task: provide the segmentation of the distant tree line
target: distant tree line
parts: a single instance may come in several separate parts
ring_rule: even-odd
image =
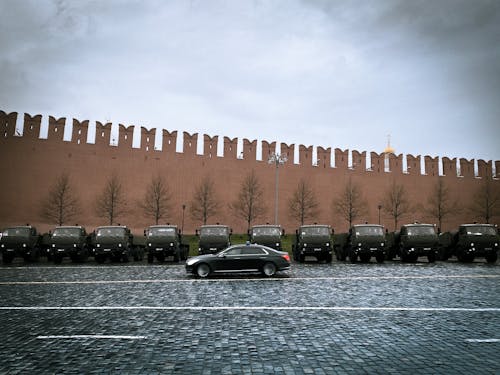
[[[404,218],[415,212],[420,212],[436,222],[440,228],[451,217],[465,211],[473,218],[487,223],[500,214],[500,192],[492,186],[491,179],[486,178],[476,190],[472,200],[467,206],[461,205],[459,201],[451,195],[450,190],[443,178],[438,178],[424,204],[411,205],[405,186],[393,181],[380,198],[378,209],[384,213],[384,217],[392,219],[395,231]],[[91,208],[97,217],[102,218],[105,223],[111,225],[116,223],[119,218],[131,213],[139,211],[156,224],[168,220],[172,213],[172,192],[164,177],[158,175],[152,177],[141,198],[129,207],[127,205],[126,193],[120,178],[113,173],[96,196]],[[204,225],[226,208],[237,218],[244,221],[248,228],[267,213],[267,203],[264,199],[264,189],[253,169],[242,178],[237,196],[224,207],[223,202],[217,192],[214,181],[207,175],[194,188],[192,197],[188,205],[190,218]],[[64,172],[57,177],[40,204],[40,216],[48,222],[58,225],[70,224],[82,214],[83,207],[78,197],[78,192],[68,173]],[[350,226],[362,219],[367,213],[368,203],[363,194],[363,186],[349,178],[342,188],[331,201],[330,210],[334,217],[342,217]],[[288,215],[300,225],[314,219],[326,207],[320,206],[313,187],[307,180],[301,179],[287,201]]]

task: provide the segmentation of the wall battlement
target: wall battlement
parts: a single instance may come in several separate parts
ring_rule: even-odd
[[[387,154],[370,151],[370,166],[367,167],[367,151],[334,149],[333,156],[331,147],[319,147],[281,143],[279,151],[282,155],[286,155],[289,163],[307,167],[334,168],[338,170],[349,170],[361,173],[384,173],[471,178],[496,177],[500,176],[500,161],[476,160],[468,160],[464,158],[458,158],[404,155]],[[73,119],[71,123],[64,117],[58,118],[48,116],[47,140],[54,142],[66,142],[78,145],[93,144],[98,147],[118,147],[122,153],[129,149],[137,149],[144,153],[159,152],[168,156],[177,153],[211,159],[218,156],[218,144],[219,136],[211,136],[204,134],[200,141],[198,133],[191,134],[183,132],[182,151],[176,150],[178,131],[161,130],[161,142],[155,143],[158,129],[141,127],[137,133],[135,125],[118,124],[115,132],[112,123],[96,121],[92,124],[89,120]],[[6,113],[0,110],[0,126],[2,141],[42,139],[42,114],[32,115],[25,113],[21,122],[17,112]],[[229,160],[240,159],[251,161],[257,161],[257,140],[242,139],[242,150],[238,155],[238,138],[231,139],[224,136],[223,141],[222,158]],[[267,160],[270,155],[277,151],[277,143],[262,140],[262,160]],[[66,125],[70,127],[70,139],[64,139]],[[197,151],[199,141],[203,142],[203,152],[199,155]],[[493,165],[495,165],[496,176],[493,176]],[[403,161],[406,156],[406,169]],[[96,131],[90,131],[93,126]],[[298,160],[295,155],[298,150]],[[138,134],[140,139],[136,139]]]

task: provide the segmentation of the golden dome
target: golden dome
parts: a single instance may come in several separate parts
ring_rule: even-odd
[[[391,147],[390,142],[390,135],[388,135],[388,141],[387,146],[384,150],[383,152],[387,154],[392,153],[394,154],[395,153],[395,149]]]

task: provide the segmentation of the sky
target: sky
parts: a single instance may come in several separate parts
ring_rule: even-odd
[[[397,153],[500,161],[500,0],[214,0],[99,0],[95,1],[37,0],[0,0],[0,109],[4,111],[112,122],[215,136],[366,151],[383,152],[389,138]]]

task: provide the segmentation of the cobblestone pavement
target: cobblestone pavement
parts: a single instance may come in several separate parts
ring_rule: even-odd
[[[292,269],[274,278],[264,279],[257,275],[229,276],[200,280],[185,273],[183,264],[148,265],[144,263],[125,265],[96,264],[55,266],[45,263],[25,266],[21,263],[0,267],[0,373],[38,373],[215,374],[446,374],[500,374],[500,264],[488,265],[482,262],[463,264],[452,262],[405,264],[390,262],[383,264],[334,264],[294,263]]]

